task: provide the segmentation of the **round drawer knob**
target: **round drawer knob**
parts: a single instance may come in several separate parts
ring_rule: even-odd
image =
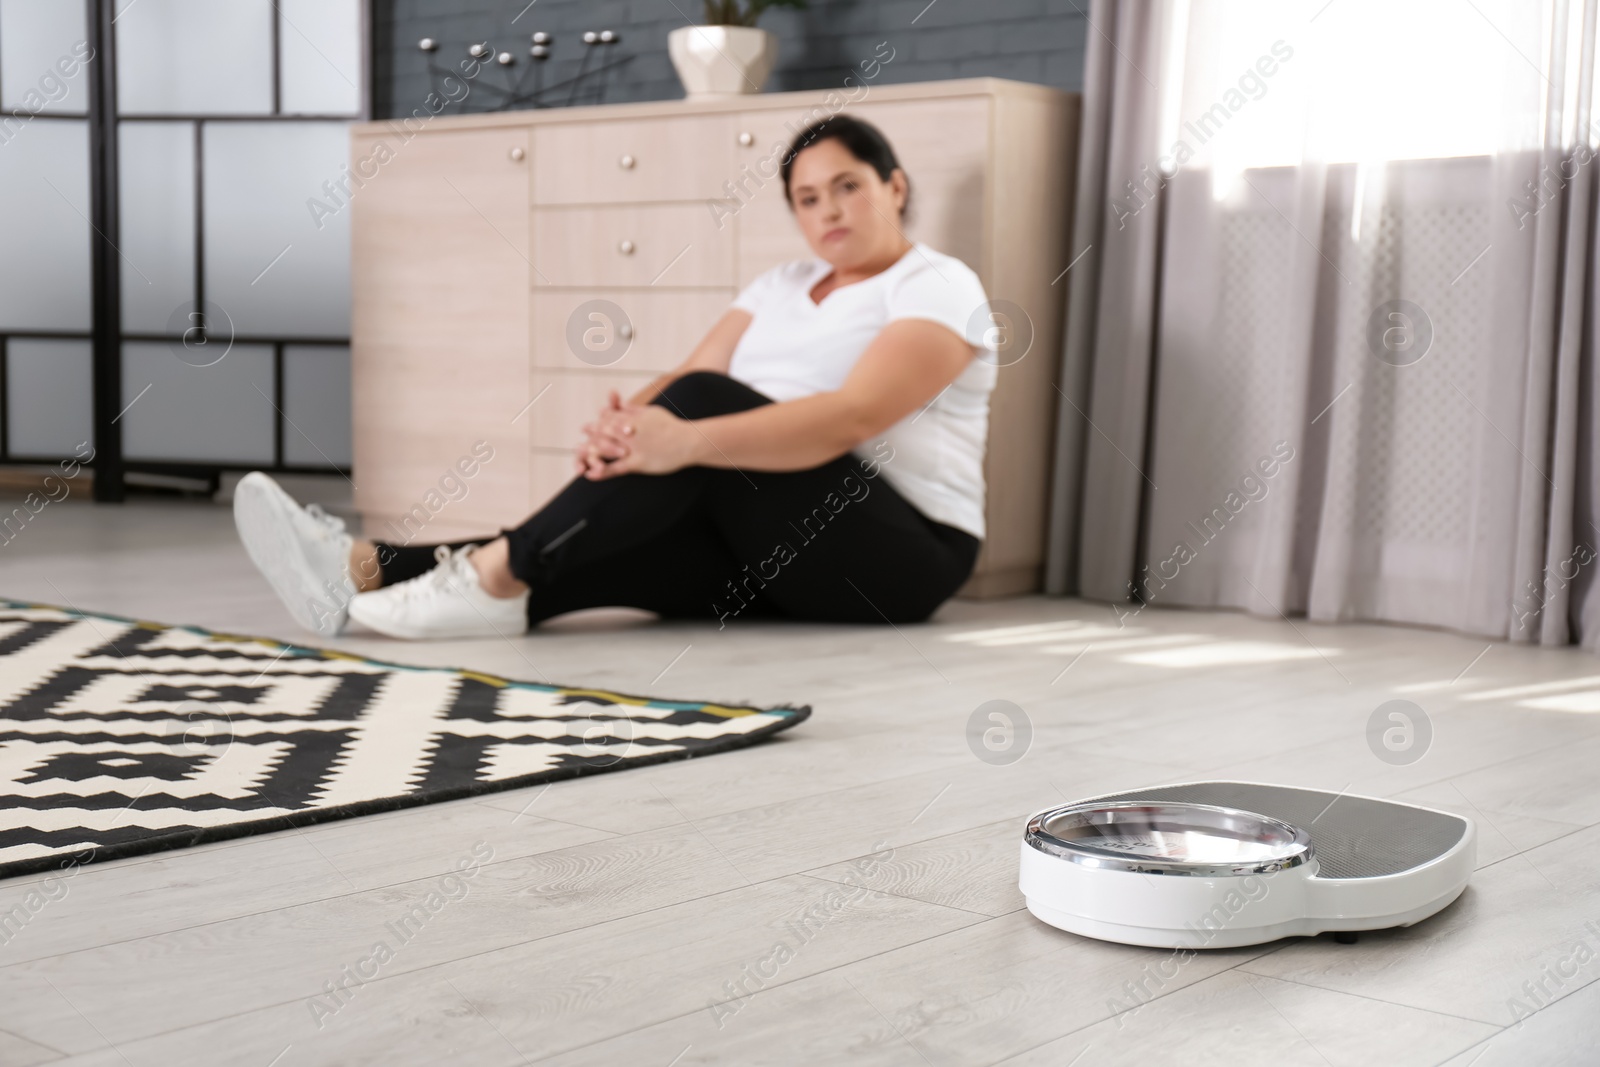
[[[754,135],[746,130],[738,135],[738,143],[742,146],[748,147],[754,143]]]
[[[525,152],[523,148],[519,147],[513,147],[509,152],[509,158],[514,161],[522,161],[525,157]]]
[[[634,169],[636,162],[635,158],[631,155],[623,155],[619,160],[619,166],[623,169]]]
[[[624,340],[631,340],[634,336],[634,331],[632,326],[628,324],[624,324],[618,328],[618,336]]]
[[[619,252],[624,255],[631,255],[635,250],[635,244],[630,240],[624,239],[619,243],[618,248]]]

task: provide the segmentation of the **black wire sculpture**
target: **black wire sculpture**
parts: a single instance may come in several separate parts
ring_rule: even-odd
[[[573,76],[551,84],[545,84],[543,67],[550,58],[555,39],[552,34],[543,31],[532,34],[527,60],[522,61],[511,51],[496,51],[487,40],[471,44],[456,69],[440,66],[433,58],[439,47],[436,39],[424,36],[418,44],[419,49],[428,55],[427,65],[433,89],[437,92],[445,78],[470,81],[474,88],[499,98],[497,103],[473,111],[499,111],[519,109],[572,106],[582,93],[586,102],[603,104],[610,72],[631,62],[634,57],[630,55],[609,61],[601,60],[599,66],[589,70],[590,57],[621,42],[620,35],[610,30],[585,32],[581,36],[584,51],[577,71]],[[482,79],[483,72],[494,65],[506,70],[504,86]],[[527,64],[513,79],[512,69],[522,62]],[[443,97],[455,101],[465,98],[445,91]],[[561,100],[558,95],[564,88],[567,96]]]

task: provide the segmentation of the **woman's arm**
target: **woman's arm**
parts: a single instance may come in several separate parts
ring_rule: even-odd
[[[629,445],[629,454],[605,466],[604,477],[635,471],[664,472],[692,465],[774,471],[809,469],[844,454],[932,401],[960,374],[974,356],[975,348],[949,328],[932,320],[907,319],[890,322],[867,348],[839,389],[757,407],[747,411],[690,421],[681,420],[656,405],[603,414],[601,432]]]

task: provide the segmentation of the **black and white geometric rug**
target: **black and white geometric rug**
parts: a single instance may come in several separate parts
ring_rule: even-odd
[[[408,667],[326,650],[0,599],[0,878],[668,760],[705,755],[747,745],[794,726],[810,715],[808,706],[757,707],[666,700],[508,680],[467,670]]]

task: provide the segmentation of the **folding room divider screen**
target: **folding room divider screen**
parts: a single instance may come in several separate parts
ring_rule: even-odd
[[[49,462],[94,450],[97,499],[120,499],[125,470],[214,475],[225,469],[347,470],[349,466],[349,196],[346,125],[369,116],[367,4],[356,0],[0,0],[0,208],[6,219],[0,261],[0,462]]]

